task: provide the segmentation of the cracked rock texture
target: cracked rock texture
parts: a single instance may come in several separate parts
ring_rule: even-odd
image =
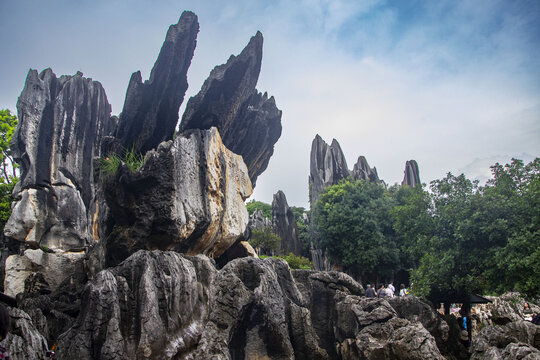
[[[194,13],[187,11],[182,13],[178,23],[170,26],[158,57],[150,74],[150,79],[143,83],[140,71],[133,73],[128,86],[123,110],[119,118],[119,124],[116,136],[121,146],[126,149],[132,149],[142,154],[157,147],[159,143],[172,139],[179,118],[178,112],[188,86],[187,79],[187,72],[194,54],[199,26],[197,17]]]
[[[414,298],[403,302],[364,298],[362,286],[344,273],[303,270],[291,271],[284,260],[271,258],[263,260],[251,257],[232,260],[220,270],[215,269],[214,261],[202,255],[193,257],[172,252],[140,250],[118,266],[101,271],[86,287],[82,294],[80,312],[70,328],[59,337],[57,359],[337,359],[444,359],[431,332],[439,330],[441,324],[433,320],[436,314],[418,299]],[[410,307],[414,308],[406,319],[399,315]]]
[[[265,170],[273,153],[274,145],[282,134],[281,119],[282,112],[277,107],[273,97],[268,97],[267,93],[261,94],[255,89],[261,67],[263,38],[261,32],[256,33],[242,52],[237,56],[231,55],[227,63],[214,68],[203,85],[199,93],[188,101],[180,126],[180,132],[192,129],[208,129],[215,126],[219,131],[226,147],[235,153],[241,155],[247,166],[252,184],[255,185],[257,177]]]
[[[40,360],[44,358],[47,350],[48,349],[46,340],[41,334],[35,326],[30,316],[25,312],[17,308],[7,308],[10,316],[10,324],[9,331],[5,339],[1,343],[8,351],[11,359],[17,359]]]
[[[107,101],[106,95],[100,83],[83,77],[81,73],[71,76],[62,76],[58,78],[49,68],[38,74],[36,70],[29,71],[24,88],[17,103],[19,123],[12,139],[12,149],[15,160],[20,164],[21,176],[13,192],[16,201],[12,210],[12,214],[5,227],[5,235],[23,242],[66,250],[83,247],[97,239],[98,235],[92,226],[97,207],[96,188],[93,182],[94,158],[100,156],[100,144],[103,138],[113,132],[115,123],[110,116],[111,107]]]
[[[120,168],[114,178],[104,183],[106,198],[116,225],[106,241],[107,265],[115,265],[139,249],[150,249],[172,250],[193,255],[198,254],[206,254],[212,257],[219,257],[229,247],[243,237],[249,218],[244,202],[253,192],[246,167],[240,156],[233,153],[224,146],[216,127],[206,130],[191,130],[176,137],[174,141],[161,143],[157,150],[148,152],[143,167],[133,174],[127,167]]]

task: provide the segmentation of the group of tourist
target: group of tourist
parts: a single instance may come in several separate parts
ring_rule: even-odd
[[[375,293],[375,287],[369,283],[366,288],[365,296],[369,298],[374,298],[395,297],[395,288],[392,281],[388,284],[381,284],[378,290]],[[408,290],[403,283],[400,286],[399,296],[405,296],[409,294]]]

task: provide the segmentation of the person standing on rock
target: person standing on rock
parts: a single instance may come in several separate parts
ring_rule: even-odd
[[[371,285],[369,284],[367,285],[366,294],[365,292],[366,297],[371,298],[375,298],[376,296],[375,292]]]
[[[399,296],[406,296],[407,294],[407,290],[405,286],[406,285],[402,283],[400,286],[400,289]]]
[[[377,297],[379,298],[383,298],[387,296],[389,296],[388,295],[385,288],[384,284],[381,284],[381,285],[378,291],[377,292]]]
[[[6,338],[9,328],[10,321],[10,317],[8,312],[6,308],[1,304],[0,305],[0,341],[4,340]],[[6,349],[2,346],[0,346],[0,360],[10,360],[10,357]]]
[[[393,284],[393,282],[390,282],[388,286],[388,289],[391,297],[394,297],[395,293],[395,288]]]

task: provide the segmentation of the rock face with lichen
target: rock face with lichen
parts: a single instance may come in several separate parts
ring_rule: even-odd
[[[231,151],[242,156],[247,166],[252,184],[255,184],[257,178],[266,168],[273,151],[274,145],[281,135],[281,112],[276,106],[274,98],[258,92],[255,88],[261,67],[263,38],[261,33],[257,32],[239,56],[231,56],[226,64],[215,67],[197,95],[191,98],[187,104],[180,126],[180,132],[195,128],[204,129],[216,127],[222,136],[223,142]]]
[[[244,201],[251,195],[252,190],[247,169],[241,157],[233,153],[224,146],[216,127],[208,130],[194,130],[181,134],[172,141],[161,143],[158,148],[147,153],[143,167],[139,171],[133,172],[126,167],[120,168],[112,179],[105,181],[105,191],[107,202],[116,225],[106,241],[107,264],[111,265],[118,263],[139,249],[153,249],[170,250],[190,254],[206,254],[212,257],[218,257],[230,246],[242,237],[247,226],[249,217]]]

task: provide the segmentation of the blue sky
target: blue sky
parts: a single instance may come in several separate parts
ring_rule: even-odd
[[[200,28],[197,47],[188,78],[190,85],[187,96],[195,95],[213,67],[226,61],[229,56],[240,52],[257,30],[261,30],[265,38],[263,64],[258,89],[275,96],[278,107],[283,110],[283,131],[268,169],[258,180],[254,198],[271,203],[273,193],[283,189],[290,205],[307,206],[310,143],[318,132],[329,144],[334,137],[339,141],[351,169],[359,155],[364,155],[371,166],[376,166],[381,178],[391,184],[402,180],[405,161],[412,159],[418,160],[422,182],[443,177],[449,171],[483,179],[489,174],[489,165],[516,157],[529,161],[540,153],[540,1],[474,1],[284,0],[198,1],[102,0],[86,1],[0,0],[0,43],[2,47],[0,107],[14,110],[28,70],[51,67],[57,75],[81,72],[103,84],[115,115],[121,111],[128,81],[132,72],[141,70],[144,78],[148,77],[170,24],[175,23],[183,10],[192,10],[199,16]]]

